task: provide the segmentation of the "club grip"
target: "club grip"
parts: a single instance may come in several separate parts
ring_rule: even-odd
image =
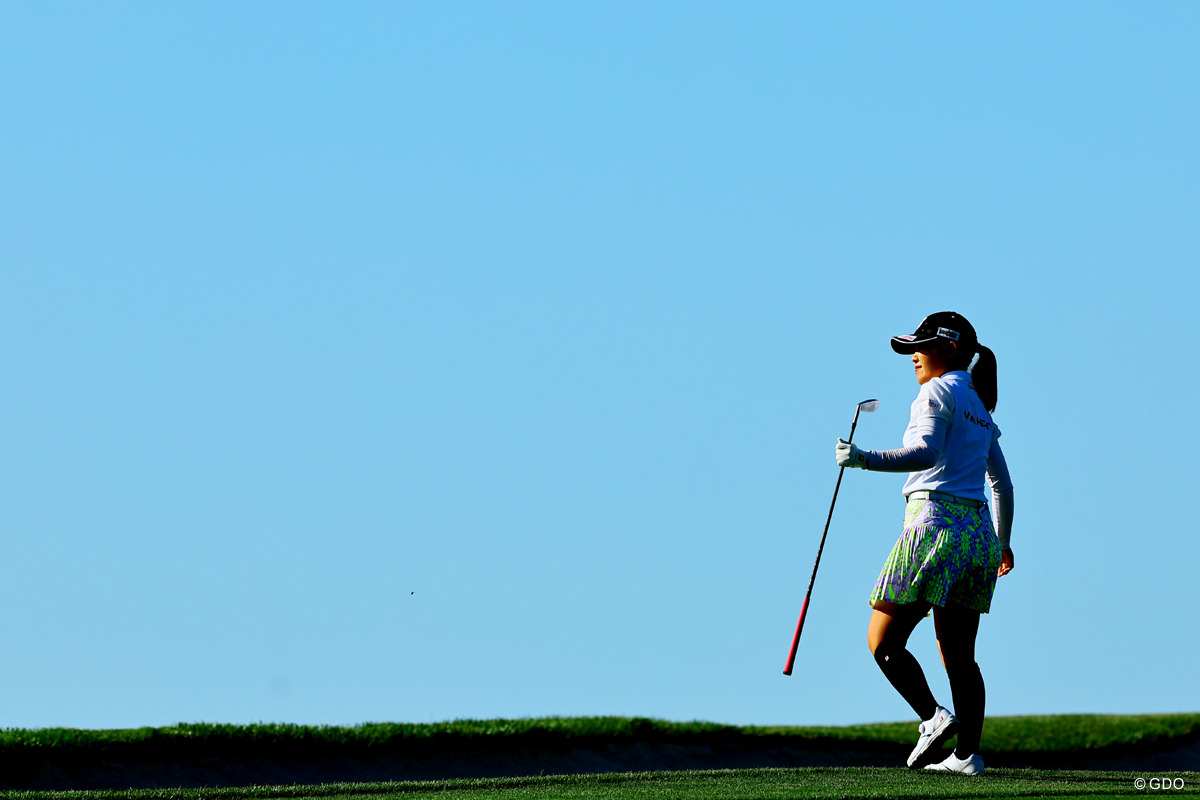
[[[794,637],[791,646],[786,665],[783,674],[791,676],[796,654],[804,623],[809,601],[807,596],[803,603]]]

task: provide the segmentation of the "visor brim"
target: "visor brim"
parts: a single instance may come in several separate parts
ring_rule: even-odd
[[[918,349],[923,346],[936,342],[938,338],[937,336],[928,336],[923,338],[919,338],[914,335],[904,335],[892,337],[890,341],[892,349],[898,354],[911,355]]]

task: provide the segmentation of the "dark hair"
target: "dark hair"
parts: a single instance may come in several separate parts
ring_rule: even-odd
[[[973,386],[989,413],[994,413],[997,401],[997,364],[995,355],[990,349],[982,345],[977,345],[978,358],[973,367],[969,368]]]
[[[951,370],[967,370],[971,377],[973,387],[989,413],[994,412],[997,400],[997,363],[994,353],[987,347],[979,344],[975,344],[975,351],[955,347],[953,342],[945,342],[940,349],[949,359]],[[953,348],[953,356],[948,352]]]

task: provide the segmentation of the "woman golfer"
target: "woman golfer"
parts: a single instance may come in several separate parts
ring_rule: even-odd
[[[836,450],[837,465],[874,471],[910,473],[903,490],[907,502],[903,532],[888,556],[871,596],[872,613],[868,633],[868,645],[885,676],[921,718],[918,743],[907,761],[910,767],[978,775],[985,771],[979,748],[985,708],[985,683],[974,656],[980,615],[989,611],[997,577],[1011,571],[1014,561],[1009,544],[1013,504],[1012,482],[998,441],[1000,433],[991,417],[997,398],[996,361],[992,351],[978,344],[974,329],[966,319],[954,312],[940,312],[924,319],[914,334],[892,337],[891,346],[898,354],[911,354],[919,387],[901,449],[871,452],[838,439]],[[935,701],[919,663],[906,648],[910,634],[932,608],[939,647],[952,692],[955,715]],[[940,746],[957,732],[956,751],[939,763],[927,766],[939,752]],[[990,486],[996,518],[994,529],[984,495],[985,476]]]

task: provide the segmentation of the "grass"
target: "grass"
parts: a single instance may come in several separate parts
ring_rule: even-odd
[[[1037,753],[1052,754],[1078,754],[1146,748],[1172,741],[1185,742],[1200,739],[1200,714],[1172,714],[1168,715],[1075,715],[988,717],[980,750],[993,754]],[[817,727],[747,728],[748,732],[758,735],[792,736],[823,742],[866,742],[911,746],[914,727],[912,723],[888,723],[883,724],[822,728]]]
[[[907,752],[914,736],[912,723],[832,727],[739,727],[700,722],[678,723],[639,718],[595,717],[504,720],[464,720],[432,724],[370,724],[351,727],[278,725],[241,726],[198,724],[106,731],[55,729],[0,731],[0,785],[21,786],[21,775],[67,774],[82,766],[95,770],[111,764],[192,763],[258,758],[317,759],[438,756],[467,760],[481,756],[613,748],[644,744],[808,748],[837,748]],[[1136,773],[991,768],[982,779],[918,773],[892,768],[790,768],[567,775],[369,784],[335,784],[217,789],[161,789],[81,792],[0,791],[0,797],[33,800],[104,800],[108,798],[176,798],[183,800],[278,798],[442,798],[525,800],[536,798],[588,798],[623,800],[638,798],[764,798],[1075,797],[1200,794],[1200,772],[1174,773],[1168,791],[1135,788]],[[1200,740],[1200,714],[1094,715],[989,718],[982,750],[990,764],[1020,763],[1020,756],[1042,756],[1041,764],[1077,756],[1122,756],[1166,750]]]
[[[807,745],[880,745],[911,746],[914,728],[912,722],[834,727],[804,726],[733,726],[702,722],[679,722],[627,717],[548,718],[467,720],[426,724],[373,723],[350,727],[338,726],[183,724],[169,727],[114,730],[48,729],[0,729],[0,761],[26,756],[54,754],[71,756],[132,754],[141,757],[175,757],[186,755],[305,753],[371,755],[399,752],[406,754],[520,746],[586,746],[599,743],[666,742],[690,744],[735,743],[771,743]],[[1073,753],[1146,747],[1167,742],[1200,740],[1200,714],[1161,715],[1083,715],[991,717],[985,725],[983,749],[991,753]]]
[[[171,789],[87,792],[8,792],[0,796],[29,800],[107,800],[119,798],[142,800],[365,800],[436,798],[440,800],[631,800],[829,800],[1004,797],[1023,798],[1145,797],[1149,795],[1200,796],[1200,773],[1178,773],[1157,777],[1173,786],[1170,790],[1137,788],[1138,775],[1119,772],[996,770],[977,778],[909,772],[903,769],[863,768],[802,768],[634,773],[375,784],[338,784],[304,787],[252,787],[244,789]]]

